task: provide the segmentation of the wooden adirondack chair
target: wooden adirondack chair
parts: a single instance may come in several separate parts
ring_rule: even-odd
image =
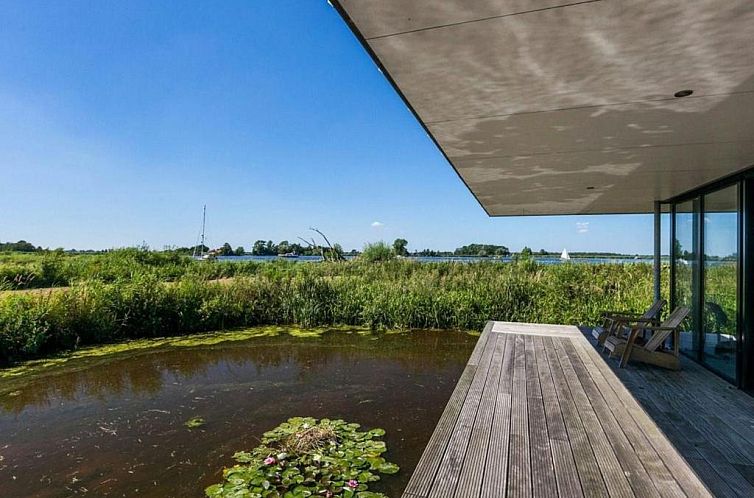
[[[659,316],[666,303],[665,299],[661,299],[656,301],[642,314],[627,312],[607,311],[602,313],[602,318],[603,322],[602,326],[595,327],[592,331],[592,335],[597,339],[598,344],[602,345],[607,337],[618,333],[622,327],[632,323],[644,323],[648,325],[655,325],[659,324]]]
[[[637,323],[630,326],[627,337],[616,335],[607,337],[604,345],[610,352],[610,356],[621,356],[620,367],[624,367],[629,360],[633,360],[655,365],[666,368],[676,370],[680,369],[679,349],[680,329],[683,322],[689,313],[689,308],[681,306],[675,309],[667,319],[659,326]],[[652,336],[645,342],[641,344],[637,341],[640,331],[647,331],[652,332]],[[664,345],[667,339],[672,333],[673,337],[673,351],[664,350]]]

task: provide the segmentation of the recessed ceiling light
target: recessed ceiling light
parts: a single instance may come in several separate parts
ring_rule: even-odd
[[[675,93],[674,95],[676,98],[680,98],[689,96],[693,94],[693,90],[687,89],[686,90],[682,90]]]

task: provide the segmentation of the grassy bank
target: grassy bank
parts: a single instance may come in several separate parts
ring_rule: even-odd
[[[304,326],[353,325],[375,328],[427,328],[479,330],[488,319],[548,323],[594,323],[603,309],[643,309],[652,299],[652,271],[649,265],[566,265],[544,266],[528,261],[511,264],[479,263],[472,264],[424,263],[400,260],[381,263],[358,262],[309,264],[281,263],[249,265],[230,282],[212,282],[206,274],[188,272],[176,276],[171,284],[165,284],[165,271],[147,267],[111,281],[99,278],[74,280],[63,293],[6,293],[0,297],[0,362],[6,363],[90,344],[113,342],[134,338],[176,335],[254,325],[289,324]]]
[[[94,281],[111,283],[133,278],[134,276],[147,273],[163,281],[174,281],[184,277],[194,277],[208,279],[217,279],[257,273],[267,264],[253,261],[237,262],[224,262],[216,261],[211,264],[196,261],[188,256],[169,251],[158,252],[134,248],[126,248],[95,254],[71,254],[53,251],[37,253],[0,253],[0,290],[17,290],[69,286],[81,281]]]

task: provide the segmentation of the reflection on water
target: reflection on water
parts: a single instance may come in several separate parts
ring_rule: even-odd
[[[176,349],[163,347],[102,358],[77,360],[54,375],[34,378],[10,391],[0,386],[0,496],[24,497],[103,496],[203,496],[203,488],[219,480],[221,467],[232,464],[230,457],[235,451],[254,447],[262,433],[292,416],[340,418],[387,430],[388,458],[403,468],[399,475],[386,477],[380,489],[391,496],[400,495],[434,427],[477,339],[465,333],[445,331],[422,331],[378,336],[336,331],[315,338],[277,337]],[[191,431],[182,424],[193,416],[202,416],[207,424]]]

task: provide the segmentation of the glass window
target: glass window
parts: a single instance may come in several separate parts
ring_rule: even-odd
[[[703,350],[702,361],[712,369],[731,379],[736,379],[738,271],[739,258],[738,251],[738,189],[736,185],[704,196],[704,211],[704,294],[702,314],[703,342]]]
[[[694,291],[697,287],[695,284],[698,273],[696,251],[697,211],[698,201],[689,201],[675,205],[675,239],[673,243],[673,256],[675,260],[674,289],[674,298],[675,306],[688,306],[691,310],[690,316],[695,316],[695,306]],[[680,336],[680,350],[696,359],[700,350],[699,334],[694,333],[692,320],[686,320]]]

